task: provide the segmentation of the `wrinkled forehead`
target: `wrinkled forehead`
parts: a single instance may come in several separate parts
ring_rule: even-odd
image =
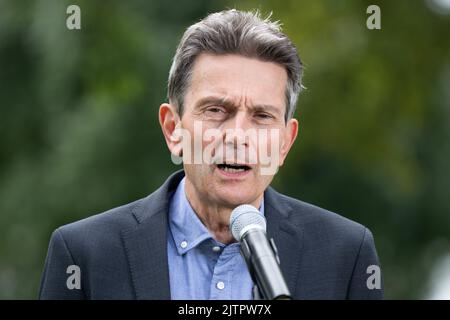
[[[254,58],[250,58],[239,55],[216,55],[204,53],[198,56],[193,66],[189,88],[186,93],[185,100],[186,108],[200,100],[208,96],[217,96],[225,98],[237,105],[270,105],[278,107],[283,110],[285,109],[285,96],[287,80],[287,73],[283,66],[275,63],[262,61]]]

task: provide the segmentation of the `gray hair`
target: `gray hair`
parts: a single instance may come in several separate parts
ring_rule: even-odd
[[[270,21],[270,15],[262,20],[258,11],[252,12],[245,12],[232,9],[211,14],[186,30],[177,48],[169,74],[168,85],[168,101],[176,107],[180,115],[182,115],[184,98],[191,78],[192,70],[196,57],[205,52],[215,54],[237,54],[270,62],[278,63],[286,69],[288,78],[285,95],[286,99],[286,107],[285,120],[292,118],[295,111],[298,96],[302,88],[301,81],[303,66],[295,46],[282,31],[279,23]]]

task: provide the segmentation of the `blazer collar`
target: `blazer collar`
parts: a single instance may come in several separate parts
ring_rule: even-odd
[[[303,237],[304,233],[301,225],[295,224],[291,218],[295,214],[300,214],[300,212],[294,212],[292,208],[289,204],[286,197],[277,192],[270,187],[266,189],[264,196],[265,206],[265,214],[267,222],[267,235],[269,239],[273,238],[278,251],[278,255],[280,260],[280,267],[288,287],[292,296],[295,296],[299,275],[301,256],[303,245]]]
[[[167,244],[168,214],[170,199],[184,175],[184,170],[173,173],[160,188],[153,193],[137,203],[132,212],[137,221],[137,225],[122,231],[122,236],[131,274],[132,283],[135,290],[136,299],[167,300],[171,299],[168,267]],[[269,187],[264,193],[264,209],[267,222],[267,234],[269,238],[273,238],[278,248],[278,254],[281,262],[280,266],[292,295],[297,287],[297,281],[303,232],[299,231],[299,227],[288,222],[292,209],[282,196]]]
[[[170,290],[167,249],[167,236],[169,201],[177,186],[185,174],[183,171],[178,171],[170,176],[162,186],[153,193],[142,200],[135,206],[132,212],[138,224],[134,227],[126,229],[122,231],[122,236],[131,274],[132,283],[135,290],[136,299],[163,300],[171,300]]]

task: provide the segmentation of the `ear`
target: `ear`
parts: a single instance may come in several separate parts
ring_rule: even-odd
[[[283,165],[288,153],[290,150],[293,144],[296,139],[298,133],[298,129],[299,125],[297,119],[290,119],[287,123],[285,128],[284,129],[284,133],[282,139],[282,144],[280,150],[280,161],[279,166]]]
[[[159,120],[163,134],[165,138],[168,147],[171,153],[177,156],[181,156],[181,135],[177,134],[176,129],[180,127],[181,123],[179,115],[177,111],[173,105],[166,103],[162,103],[159,109]]]

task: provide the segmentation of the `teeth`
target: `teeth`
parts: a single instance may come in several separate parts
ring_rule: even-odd
[[[245,171],[245,169],[243,168],[238,168],[240,169],[237,168],[225,167],[222,169],[226,172],[231,173],[236,173]]]

